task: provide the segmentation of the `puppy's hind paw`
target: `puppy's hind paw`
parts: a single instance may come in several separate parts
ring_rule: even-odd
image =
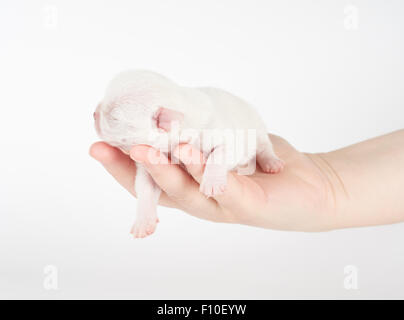
[[[267,173],[275,174],[280,172],[283,170],[285,163],[284,161],[278,158],[270,157],[272,158],[266,158],[265,160],[261,160],[260,163],[260,165],[263,171]]]

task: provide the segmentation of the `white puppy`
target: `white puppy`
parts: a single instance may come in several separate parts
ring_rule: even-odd
[[[127,153],[133,145],[148,144],[167,154],[179,143],[189,143],[201,150],[206,157],[206,163],[200,189],[207,197],[219,195],[225,191],[228,171],[251,164],[255,165],[256,160],[264,172],[276,173],[282,170],[284,162],[275,155],[264,124],[258,115],[247,103],[227,92],[214,88],[190,88],[179,86],[170,80],[158,74],[148,71],[139,70],[124,72],[115,77],[108,86],[104,98],[97,108],[94,114],[96,130],[101,139]],[[136,237],[144,237],[154,232],[157,221],[157,205],[161,191],[141,164],[137,164],[135,189],[138,199],[137,217],[131,233]],[[233,150],[248,145],[245,138],[247,133],[254,133],[253,148],[240,152]],[[238,138],[229,143],[229,135]]]

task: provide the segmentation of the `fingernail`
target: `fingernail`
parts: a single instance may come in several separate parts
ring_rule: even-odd
[[[141,145],[134,147],[130,152],[130,157],[135,161],[139,163],[144,163],[147,153],[150,148],[150,147],[142,145]]]
[[[144,161],[141,157],[135,154],[131,154],[131,158],[135,161],[139,163],[143,163]]]

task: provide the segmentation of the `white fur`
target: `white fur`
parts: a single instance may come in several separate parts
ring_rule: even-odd
[[[104,98],[97,108],[97,121],[96,125],[99,136],[108,143],[128,153],[132,146],[138,144],[148,144],[169,153],[165,147],[168,141],[172,143],[185,142],[193,144],[204,152],[208,159],[201,185],[201,191],[208,196],[217,196],[225,191],[227,172],[247,163],[256,157],[258,161],[264,171],[275,173],[282,169],[283,163],[275,155],[264,124],[254,109],[241,99],[223,90],[214,88],[191,88],[180,86],[160,75],[149,71],[139,70],[124,72],[115,77],[110,83],[106,91]],[[252,129],[256,130],[256,140],[257,148],[251,152],[233,157],[232,161],[222,161],[218,167],[217,160],[213,165],[213,155],[218,159],[225,159],[230,148],[222,141],[206,141],[203,134],[206,130],[225,129],[232,131]],[[145,200],[141,198],[143,193],[149,198],[157,194],[155,185],[144,169],[139,169],[136,180],[136,187],[139,198],[139,205],[138,210],[148,210],[153,213],[138,212],[137,226],[142,225],[148,225],[151,230],[150,224],[155,224],[155,218],[153,206],[158,206],[156,198],[148,209],[144,209]],[[182,135],[179,141],[170,141],[170,133],[158,128],[153,118],[157,111],[162,107],[183,113],[184,118],[179,128],[180,134],[190,129],[198,136],[192,138]],[[145,228],[134,232],[136,238],[145,236]]]

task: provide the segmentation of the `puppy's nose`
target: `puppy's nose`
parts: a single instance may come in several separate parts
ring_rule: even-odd
[[[93,116],[94,120],[98,119],[97,118],[97,113],[95,112],[94,111]]]

